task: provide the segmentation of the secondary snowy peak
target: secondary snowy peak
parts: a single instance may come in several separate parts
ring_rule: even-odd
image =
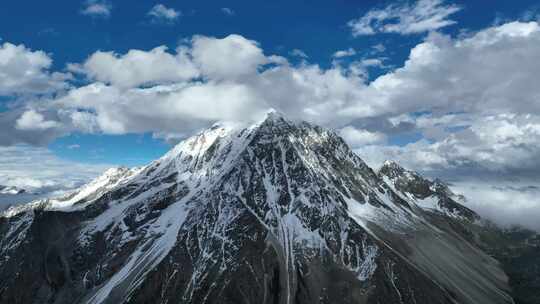
[[[469,220],[475,220],[480,217],[473,211],[458,203],[461,199],[451,191],[447,184],[437,179],[431,180],[425,178],[415,171],[408,170],[401,166],[396,162],[387,160],[379,170],[377,175],[382,179],[396,191],[413,202],[418,206],[426,210],[440,212],[449,216],[458,217]]]
[[[55,199],[51,199],[47,201],[46,209],[50,210],[67,211],[81,210],[96,199],[102,194],[112,189],[120,184],[120,183],[136,173],[141,169],[137,168],[130,169],[125,167],[119,167],[117,168],[111,168],[107,170],[100,176],[96,178],[89,183],[74,191],[62,197]]]

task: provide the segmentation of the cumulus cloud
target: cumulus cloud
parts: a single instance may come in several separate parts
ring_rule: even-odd
[[[163,23],[172,23],[176,22],[181,15],[181,12],[176,10],[172,8],[167,8],[165,5],[161,4],[156,4],[156,5],[152,7],[148,13],[148,16],[150,16],[154,22]]]
[[[59,123],[55,121],[49,120],[45,120],[42,114],[39,113],[34,110],[28,110],[22,114],[20,118],[16,122],[16,128],[23,130],[43,130],[58,127]]]
[[[252,103],[253,95],[249,88],[244,86],[225,83],[195,83],[188,85],[175,85],[154,87],[149,89],[133,89],[125,90],[99,83],[95,83],[71,91],[68,95],[56,100],[55,105],[59,108],[70,109],[72,118],[83,118],[76,121],[79,125],[92,130],[96,129],[109,134],[123,134],[129,132],[151,132],[190,133],[197,129],[208,125],[210,121],[225,120],[235,120],[245,113],[246,118],[256,110],[257,104]]]
[[[356,127],[348,126],[341,129],[339,133],[342,138],[353,148],[355,148],[366,145],[375,144],[381,144],[385,142],[386,138],[385,134],[378,132],[372,132],[365,130],[354,128]]]
[[[257,42],[238,35],[230,35],[223,38],[196,36],[173,51],[161,46],[148,51],[131,50],[124,54],[99,51],[93,54],[83,63],[70,65],[70,70],[82,74],[90,80],[89,84],[72,89],[40,104],[38,112],[49,120],[59,121],[70,129],[79,129],[86,132],[102,132],[116,134],[128,132],[146,132],[183,134],[221,119],[248,120],[271,106],[294,118],[300,118],[340,129],[351,124],[360,129],[359,121],[387,121],[421,111],[431,113],[430,121],[434,121],[450,113],[466,113],[482,117],[501,113],[540,114],[539,89],[536,83],[536,75],[540,67],[540,28],[536,22],[513,22],[488,28],[466,37],[454,38],[439,34],[432,34],[412,49],[404,65],[381,76],[368,83],[366,67],[384,67],[381,58],[366,58],[325,68],[305,62],[294,66],[282,57],[266,54]],[[401,125],[414,124],[431,140],[444,139],[448,131],[439,125],[421,126],[421,118]]]
[[[410,112],[428,111],[440,113],[459,112],[491,113],[496,112],[539,113],[540,105],[538,98],[540,92],[535,80],[537,72],[540,68],[540,28],[537,22],[522,23],[513,22],[480,31],[468,37],[453,39],[451,37],[435,33],[428,36],[425,41],[414,47],[403,67],[394,70],[375,79],[363,93],[364,98],[343,111],[344,115],[366,115],[360,111],[366,101],[377,105],[377,112],[383,114],[393,112],[397,115]]]
[[[381,33],[416,34],[435,30],[457,23],[449,18],[450,16],[462,9],[458,5],[444,4],[444,0],[419,0],[415,2],[400,2],[396,4],[391,4],[383,8],[370,10],[363,17],[349,21],[348,24],[352,31],[353,36],[370,35]]]
[[[257,42],[238,35],[230,35],[223,38],[196,36],[173,51],[161,46],[148,51],[131,50],[124,54],[99,51],[93,54],[83,63],[70,65],[70,69],[87,77],[91,83],[70,90],[65,94],[41,103],[38,112],[49,120],[59,121],[70,130],[119,134],[127,132],[155,132],[164,136],[168,133],[184,134],[222,119],[249,120],[270,107],[278,109],[293,118],[300,118],[337,128],[353,125],[359,129],[358,121],[391,121],[417,111],[431,113],[428,120],[433,122],[451,113],[466,113],[471,117],[484,117],[501,113],[540,114],[539,89],[536,83],[536,75],[540,67],[540,26],[535,22],[514,22],[488,28],[466,37],[454,38],[439,34],[432,34],[412,49],[404,65],[368,82],[366,69],[370,67],[385,67],[381,58],[366,58],[325,68],[305,62],[293,66],[285,58],[265,53]],[[442,125],[422,126],[422,119],[414,119],[408,122],[398,122],[402,126],[413,124],[431,140],[444,139],[449,131]]]
[[[110,17],[112,8],[112,6],[108,1],[98,0],[89,0],[85,1],[83,9],[81,11],[82,14],[87,15],[93,17],[101,17],[106,18]]]
[[[49,55],[42,51],[33,51],[27,48],[23,45],[16,45],[6,42],[0,45],[0,96],[4,95],[23,94],[40,94],[53,92],[67,87],[66,81],[71,76],[68,74],[48,71],[52,64],[52,60]]]
[[[130,50],[125,55],[120,55],[113,52],[105,52],[99,51],[94,53],[82,64],[70,64],[68,68],[72,71],[85,74],[88,78],[123,88],[145,85],[160,84],[185,81],[199,76],[198,70],[182,48],[178,48],[175,53],[169,53],[166,46],[160,46],[149,51],[135,50]]]
[[[239,77],[256,74],[258,68],[262,65],[274,61],[272,58],[266,57],[257,42],[245,38],[239,35],[230,35],[222,39],[212,37],[200,36],[195,36],[192,40],[192,48],[191,53],[193,57],[193,61],[197,64],[201,71],[206,77],[216,79],[227,79],[234,80]]]

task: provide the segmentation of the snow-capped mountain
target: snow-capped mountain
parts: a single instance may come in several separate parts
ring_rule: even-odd
[[[260,122],[250,126],[216,125],[182,142],[161,158],[144,167],[135,169],[113,169],[69,195],[56,199],[47,199],[8,209],[0,218],[0,302],[5,303],[386,303],[512,303],[506,277],[498,262],[479,249],[468,226],[478,222],[478,215],[458,203],[458,199],[443,183],[430,181],[393,163],[387,163],[377,173],[368,167],[334,132],[303,122],[292,122],[272,111]]]

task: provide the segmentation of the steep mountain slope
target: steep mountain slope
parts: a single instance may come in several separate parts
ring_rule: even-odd
[[[533,304],[540,303],[540,235],[536,232],[518,227],[514,227],[507,229],[501,229],[495,226],[487,224],[473,227],[474,234],[478,235],[478,243],[481,248],[501,262],[503,268],[509,277],[509,283],[512,290],[511,295],[514,299],[516,304]]]
[[[424,178],[415,172],[407,170],[393,162],[386,162],[378,173],[388,184],[393,185],[395,189],[405,195],[414,197],[422,208],[426,210],[431,218],[431,222],[446,222],[451,226],[453,231],[458,233],[464,238],[501,262],[503,268],[509,277],[509,283],[512,290],[511,295],[517,304],[533,304],[540,303],[540,236],[537,232],[518,227],[514,227],[505,229],[497,226],[487,220],[479,218],[476,214],[458,203],[466,199],[451,192],[447,185],[438,180],[432,181]],[[449,216],[454,220],[448,221]]]
[[[248,127],[217,125],[182,142],[160,159],[138,169],[114,169],[69,196],[52,200],[44,200],[8,210],[0,218],[0,303],[370,303],[514,303],[507,293],[507,279],[497,262],[479,249],[459,223],[477,221],[478,215],[454,201],[448,190],[438,184],[423,185],[405,181],[391,168],[375,173],[334,133],[306,123],[291,122],[272,111],[263,121]]]

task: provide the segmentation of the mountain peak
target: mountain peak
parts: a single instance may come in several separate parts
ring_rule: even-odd
[[[113,169],[66,197],[39,201],[18,210],[11,209],[0,217],[0,278],[4,302],[16,302],[20,299],[19,285],[35,292],[24,303],[31,303],[32,299],[70,303],[85,299],[84,303],[146,303],[154,301],[198,304],[209,303],[208,298],[218,298],[220,303],[313,303],[313,299],[323,299],[329,303],[355,303],[362,302],[409,303],[404,296],[419,295],[418,303],[481,303],[508,304],[495,282],[477,286],[470,281],[494,269],[484,254],[477,251],[463,252],[460,240],[452,230],[447,234],[432,227],[438,224],[416,206],[428,206],[452,220],[454,215],[466,214],[467,210],[447,198],[433,192],[430,181],[397,178],[397,183],[373,172],[334,132],[303,122],[292,122],[276,111],[269,111],[263,120],[251,126],[240,124],[217,124],[180,143],[163,157],[140,169]],[[402,243],[403,233],[421,232],[422,238],[411,238]],[[332,293],[326,290],[342,290],[344,286],[352,286],[349,294]],[[381,282],[393,284],[392,295]],[[385,168],[402,168],[390,161]],[[239,296],[238,289],[254,291]],[[495,280],[502,277],[498,272],[491,276]],[[434,263],[438,268],[421,268]],[[410,261],[403,259],[405,255],[416,258]],[[440,279],[440,268],[446,275]]]
[[[263,119],[258,123],[255,125],[261,126],[263,125],[281,123],[279,124],[288,123],[290,124],[291,122],[283,113],[272,108],[265,112]]]
[[[271,118],[280,117],[284,117],[284,114],[281,112],[273,108],[269,108],[265,113],[265,120]]]

